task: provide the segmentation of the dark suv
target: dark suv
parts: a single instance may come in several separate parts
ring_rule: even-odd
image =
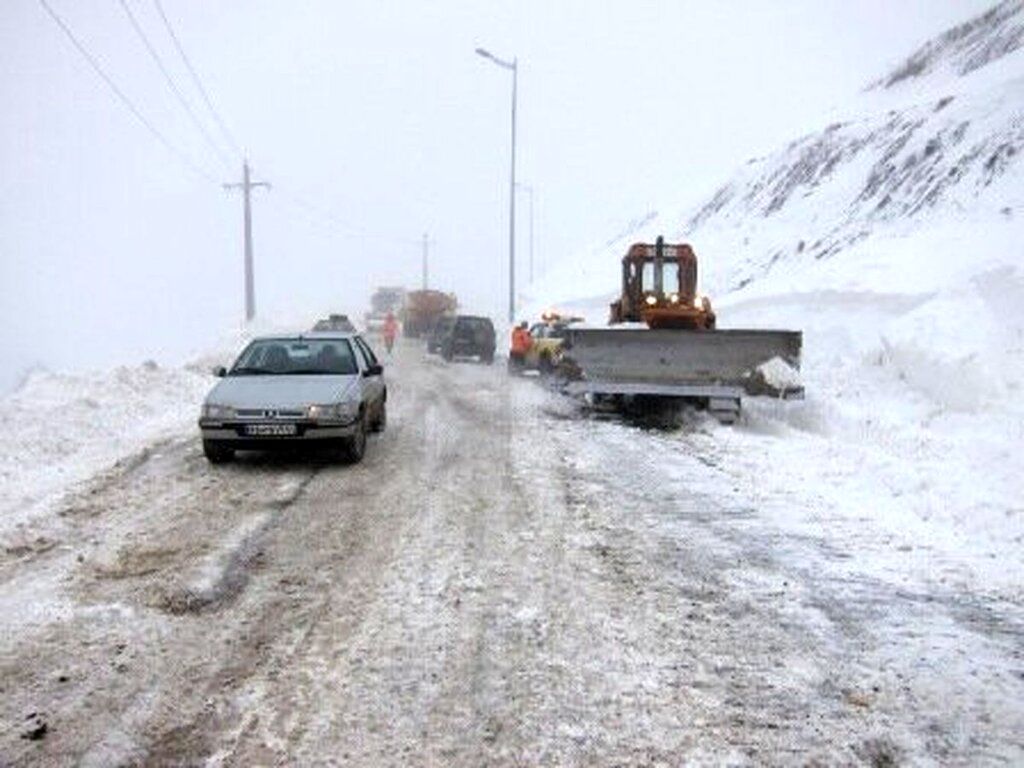
[[[453,315],[447,315],[439,318],[431,330],[427,343],[427,352],[431,354],[439,354],[441,350],[441,346],[444,339],[450,331],[454,324],[457,318]]]
[[[495,351],[495,331],[491,320],[487,317],[460,315],[438,335],[437,345],[443,358],[450,361],[457,357],[479,357],[481,362],[488,364],[493,362]]]

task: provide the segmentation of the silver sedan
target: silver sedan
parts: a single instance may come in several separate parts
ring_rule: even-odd
[[[232,460],[235,450],[263,450],[298,444],[338,444],[353,464],[363,459],[368,431],[382,431],[386,424],[387,391],[382,367],[366,341],[354,333],[329,332],[286,336],[270,336],[253,339],[230,369],[218,368],[213,373],[221,378],[204,401],[199,421],[205,457],[213,464]]]

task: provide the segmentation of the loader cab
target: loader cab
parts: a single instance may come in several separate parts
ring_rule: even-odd
[[[714,316],[708,300],[697,295],[697,261],[693,249],[687,244],[666,244],[660,236],[654,244],[637,243],[632,246],[623,259],[622,291],[621,298],[613,304],[611,322],[644,322],[653,327],[692,328],[714,328]]]
[[[639,244],[632,246],[623,261],[625,293],[638,303],[646,301],[647,297],[653,297],[659,301],[668,300],[675,296],[678,301],[692,302],[695,296],[697,279],[696,258],[690,246],[685,244],[666,246],[660,237],[655,245]]]
[[[674,294],[679,295],[685,293],[681,280],[681,274],[680,265],[674,261],[663,261],[659,263],[653,259],[643,261],[640,271],[640,292],[645,295],[651,295],[661,298]]]

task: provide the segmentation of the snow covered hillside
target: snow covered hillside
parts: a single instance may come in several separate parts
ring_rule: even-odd
[[[974,570],[1008,586],[1019,583],[1024,532],[1024,462],[1018,450],[1024,438],[1024,168],[1024,3],[1010,0],[932,40],[852,99],[847,107],[825,125],[765,157],[751,160],[702,204],[676,215],[645,214],[612,240],[557,264],[527,301],[532,311],[557,305],[583,312],[592,321],[603,321],[618,285],[619,260],[630,243],[665,235],[668,241],[690,241],[700,258],[702,291],[712,295],[721,327],[790,327],[805,331],[804,379],[809,397],[803,404],[749,403],[745,429],[716,431],[716,439],[729,446],[737,477],[767,494],[800,495],[802,503],[831,519],[834,513],[909,534],[928,544],[976,554]],[[795,520],[795,502],[778,514],[793,525],[821,525],[813,512]]]
[[[867,239],[884,235],[902,242],[938,224],[961,225],[972,233],[973,247],[966,253],[947,248],[930,255],[928,271],[915,275],[928,290],[956,280],[962,267],[976,269],[980,255],[991,253],[998,262],[1020,262],[1002,252],[1001,232],[1017,233],[1024,201],[1020,159],[1024,143],[1024,4],[1012,0],[927,44],[889,75],[853,98],[847,110],[829,125],[797,139],[770,156],[753,159],[697,208],[672,215],[650,212],[634,220],[612,239],[556,265],[527,301],[533,305],[556,299],[597,306],[613,296],[618,281],[618,260],[630,243],[663,233],[669,239],[691,239],[702,259],[704,289],[719,299],[756,282],[765,291],[767,276],[786,288],[780,274],[796,274],[802,288],[812,283],[833,285],[842,276],[879,287],[877,270],[860,277],[855,269],[838,270],[834,261],[861,262],[848,254]],[[878,265],[888,279],[914,259],[888,258]]]

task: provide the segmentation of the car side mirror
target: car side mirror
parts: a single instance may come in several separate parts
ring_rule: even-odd
[[[215,366],[212,370],[212,374],[216,377],[221,378],[226,376],[227,372],[225,366]]]
[[[378,376],[382,375],[384,371],[383,366],[379,364],[371,365],[364,372],[364,377]]]

